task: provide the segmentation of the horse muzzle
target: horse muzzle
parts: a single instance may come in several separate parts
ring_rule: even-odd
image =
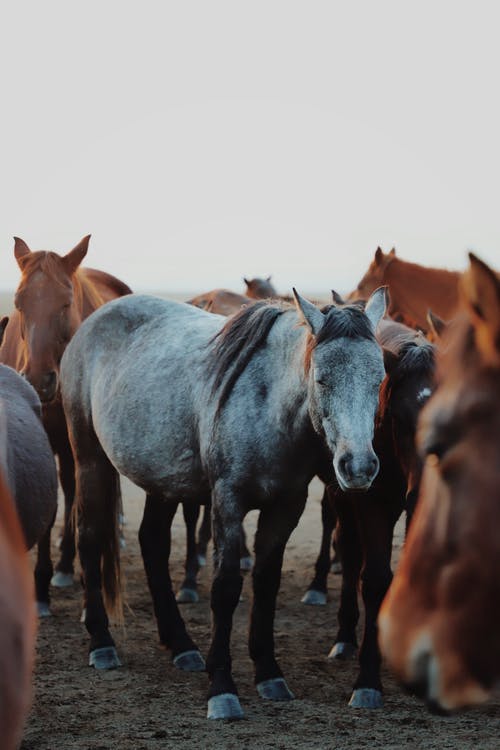
[[[371,486],[378,473],[380,464],[378,458],[373,452],[366,455],[361,458],[356,457],[353,453],[346,451],[340,455],[339,459],[334,458],[334,467],[336,475],[340,488],[344,491],[354,490],[363,491],[367,491]]]
[[[42,374],[38,379],[31,376],[26,371],[21,373],[21,374],[35,389],[42,403],[47,403],[52,401],[56,397],[58,386],[58,376],[56,371],[52,370]]]

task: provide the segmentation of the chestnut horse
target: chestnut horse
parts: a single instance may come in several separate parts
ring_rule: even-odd
[[[466,310],[463,318],[447,332],[448,345],[442,354],[438,369],[438,388],[422,412],[418,435],[420,448],[426,459],[421,492],[400,564],[381,610],[379,621],[380,644],[383,654],[398,677],[438,709],[451,710],[484,701],[500,678],[500,533],[500,282],[492,269],[471,254],[470,266],[461,283]]]
[[[59,363],[67,344],[82,321],[103,303],[131,292],[130,288],[120,280],[104,272],[88,268],[81,269],[80,265],[88,250],[90,235],[84,238],[65,256],[46,251],[32,252],[23,240],[15,238],[14,254],[22,274],[15,296],[15,311],[11,314],[0,351],[0,361],[19,371],[35,387],[43,406],[43,420],[54,453],[58,456],[60,481],[65,497],[65,522],[60,558],[53,581],[54,585],[71,585],[73,578],[74,540],[69,521],[75,493],[74,465],[58,389]]]
[[[379,286],[384,285],[388,287],[390,296],[389,315],[414,328],[418,328],[425,332],[429,330],[427,315],[429,309],[445,320],[449,320],[457,313],[459,305],[459,272],[426,267],[399,259],[394,248],[386,255],[379,246],[367,271],[355,289],[348,297],[350,301],[360,298],[366,298]]]
[[[3,474],[3,466],[0,472],[0,731],[2,750],[16,750],[20,743],[23,725],[29,710],[31,694],[31,675],[34,656],[36,621],[34,607],[33,584],[25,543],[17,514]],[[0,414],[1,422],[4,414]]]
[[[255,278],[250,280],[244,279],[247,289],[245,296],[226,289],[220,288],[198,295],[187,302],[206,311],[227,316],[231,315],[239,311],[242,307],[246,306],[256,300],[263,299],[279,299],[276,290],[270,282],[270,276],[265,279]],[[284,301],[292,301],[291,296]]]

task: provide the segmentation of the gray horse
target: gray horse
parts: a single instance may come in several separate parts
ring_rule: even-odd
[[[212,588],[213,633],[206,666],[209,675],[208,718],[234,719],[243,715],[231,673],[230,638],[232,618],[243,585],[239,567],[242,520],[251,508],[261,509],[255,542],[254,591],[249,642],[258,693],[264,698],[283,701],[293,698],[274,655],[273,623],[285,544],[303,512],[310,480],[317,474],[330,482],[334,473],[341,488],[367,490],[378,472],[378,460],[371,445],[380,384],[384,375],[382,352],[373,334],[385,310],[385,292],[381,289],[373,294],[364,312],[357,306],[318,308],[295,293],[296,307],[264,302],[244,309],[229,321],[187,305],[134,295],[105,305],[83,323],[66,349],[61,365],[61,389],[75,461],[79,520],[79,550],[84,576],[86,604],[86,627],[91,637],[89,663],[102,670],[120,665],[110,632],[102,592],[109,605],[120,605],[119,556],[116,528],[119,471],[148,493],[139,538],[162,643],[172,651],[175,666],[185,670],[203,670],[206,664],[187,632],[173,595],[168,568],[171,522],[179,501],[198,503],[212,498],[214,545],[214,578]]]
[[[38,542],[38,556],[35,571],[35,586],[39,616],[49,615],[49,585],[52,574],[52,565],[50,555],[50,532],[55,516],[57,504],[57,477],[54,457],[42,421],[40,401],[33,387],[14,370],[7,366],[0,364],[0,441],[2,446],[0,460],[7,484],[15,501],[28,550]]]

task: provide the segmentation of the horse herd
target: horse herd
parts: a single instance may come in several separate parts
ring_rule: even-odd
[[[376,708],[382,706],[381,653],[402,682],[438,710],[454,710],[486,699],[500,677],[500,538],[498,534],[500,471],[500,281],[497,273],[471,253],[469,269],[463,274],[421,267],[378,249],[365,276],[345,301],[334,291],[332,303],[320,307],[293,290],[293,297],[279,298],[269,279],[248,281],[245,296],[219,288],[182,304],[136,293],[115,277],[80,265],[88,250],[89,236],[68,253],[34,252],[18,237],[13,252],[22,273],[11,317],[1,321],[0,376],[0,729],[7,749],[16,747],[28,707],[35,632],[34,587],[24,551],[39,543],[34,579],[38,615],[50,615],[49,588],[72,584],[76,534],[83,581],[85,625],[90,637],[89,664],[100,670],[118,667],[121,663],[109,628],[108,611],[121,615],[119,515],[121,510],[119,474],[124,474],[147,493],[139,540],[161,641],[180,670],[208,672],[208,718],[235,719],[244,716],[232,674],[230,643],[233,616],[242,588],[241,568],[249,565],[242,522],[249,509],[260,510],[252,566],[253,588],[249,641],[257,692],[264,699],[282,701],[294,698],[275,656],[273,625],[285,546],[304,509],[309,482],[317,475],[324,483],[322,541],[314,578],[302,600],[307,604],[325,604],[332,542],[342,570],[339,629],[329,657],[343,659],[359,654],[359,672],[350,702],[353,707]],[[212,637],[206,660],[187,631],[178,604],[197,599],[196,575],[213,534]],[[188,532],[185,582],[175,597],[169,571],[171,523],[181,502]],[[49,536],[57,506],[56,454],[66,503],[60,560],[53,575]],[[404,510],[407,515],[407,541],[393,582],[390,563],[394,525]],[[365,621],[359,650],[356,635],[360,584]],[[201,505],[206,507],[198,546],[195,531]]]

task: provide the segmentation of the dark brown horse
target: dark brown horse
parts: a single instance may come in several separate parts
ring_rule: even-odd
[[[376,708],[382,706],[382,687],[380,677],[380,657],[376,640],[376,619],[380,605],[392,577],[390,565],[394,525],[405,508],[411,517],[421,477],[421,464],[415,448],[414,439],[418,415],[422,406],[430,395],[434,376],[434,347],[419,333],[394,321],[384,320],[379,325],[377,339],[384,349],[384,357],[387,374],[381,388],[379,412],[373,445],[380,461],[380,473],[366,493],[341,492],[337,486],[330,486],[322,504],[323,528],[322,550],[316,565],[316,574],[303,601],[316,604],[326,601],[327,577],[330,566],[329,545],[331,533],[337,517],[336,550],[342,564],[342,579],[338,634],[329,658],[340,659],[350,658],[357,653],[358,587],[360,582],[365,611],[365,625],[359,655],[360,670],[349,705],[358,708]]]
[[[349,300],[368,297],[372,291],[382,285],[388,286],[390,298],[389,315],[414,328],[418,328],[425,332],[429,330],[427,315],[429,309],[445,320],[449,320],[457,313],[459,305],[459,272],[426,267],[399,259],[394,248],[386,254],[378,247],[371,264],[355,290],[348,296]]]
[[[34,606],[33,583],[25,543],[17,514],[1,468],[0,471],[0,727],[1,745],[4,750],[15,750],[19,747],[23,726],[29,709],[31,694],[31,676],[34,654],[36,622]]]
[[[426,459],[421,494],[399,567],[380,614],[379,625],[381,650],[399,678],[439,709],[453,710],[485,700],[500,677],[500,533],[500,283],[493,270],[471,254],[470,268],[464,275],[462,285],[466,311],[462,319],[449,330],[438,370],[438,388],[421,415],[418,435],[420,448]]]
[[[243,279],[247,287],[245,295],[253,299],[278,299],[278,294],[274,286],[271,282],[271,276],[269,276],[264,279],[257,277],[249,280],[244,277]]]
[[[103,303],[131,292],[128,286],[116,278],[104,272],[88,268],[79,268],[87,252],[90,235],[80,241],[73,250],[63,256],[47,251],[32,252],[23,240],[15,238],[14,253],[22,275],[15,297],[15,311],[11,314],[0,351],[0,361],[19,371],[35,388],[43,405],[43,420],[54,452],[59,458],[59,476],[65,499],[65,528],[61,546],[61,556],[53,581],[55,585],[71,585],[73,572],[74,543],[69,521],[75,491],[73,458],[69,444],[65,420],[59,396],[58,384],[59,364],[67,344],[82,321]]]

